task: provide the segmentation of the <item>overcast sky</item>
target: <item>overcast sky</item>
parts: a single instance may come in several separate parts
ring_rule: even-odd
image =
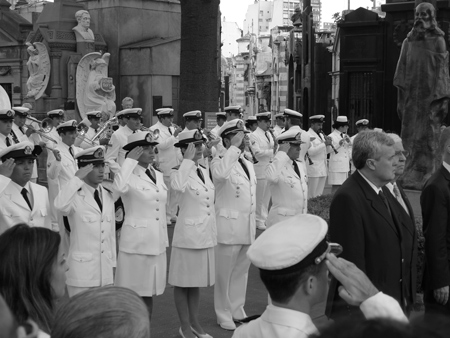
[[[221,0],[220,7],[222,15],[226,17],[226,21],[237,22],[238,26],[242,28],[248,5],[253,4],[255,0]],[[322,22],[332,22],[331,16],[337,12],[342,12],[342,10],[348,9],[348,0],[322,0]],[[368,8],[366,7],[372,8],[374,2],[370,0],[350,0],[350,8],[355,9],[361,7]],[[385,0],[377,0],[377,2],[385,3]]]

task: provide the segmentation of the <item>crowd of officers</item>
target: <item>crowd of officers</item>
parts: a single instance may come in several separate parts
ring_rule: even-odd
[[[352,139],[347,135],[348,119],[340,115],[333,125],[334,131],[327,137],[322,130],[324,115],[310,116],[308,131],[302,129],[302,114],[289,109],[275,116],[276,125],[271,128],[272,116],[270,112],[260,113],[244,122],[240,106],[232,106],[217,114],[217,126],[211,130],[201,129],[202,115],[199,110],[184,114],[185,129],[173,124],[173,108],[157,109],[158,122],[149,128],[142,127],[142,109],[132,107],[133,101],[127,97],[123,102],[123,109],[116,114],[118,127],[109,137],[100,111],[88,112],[83,126],[75,120],[64,121],[64,110],[51,110],[46,115],[54,128],[43,134],[36,122],[29,123],[29,106],[0,109],[0,232],[20,222],[59,231],[68,262],[67,281],[68,295],[72,296],[90,288],[114,284],[132,289],[142,297],[151,314],[153,296],[162,294],[166,286],[167,264],[166,249],[169,245],[167,227],[175,223],[167,282],[175,287],[174,297],[181,324],[180,335],[184,337],[207,337],[198,320],[199,288],[214,285],[214,306],[218,323],[224,330],[235,330],[235,321],[247,318],[244,308],[250,261],[246,253],[255,239],[256,232],[300,213],[307,213],[307,199],[322,195],[327,177],[333,188],[344,182],[350,170]],[[47,175],[48,189],[36,183],[37,173],[36,159],[43,148],[47,149]],[[361,129],[367,127],[368,120],[359,120],[356,125]],[[117,223],[123,223],[121,227],[116,249]]]

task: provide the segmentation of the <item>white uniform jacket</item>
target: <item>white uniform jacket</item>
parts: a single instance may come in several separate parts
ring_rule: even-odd
[[[217,239],[218,243],[230,245],[248,245],[254,242],[256,230],[255,216],[256,202],[256,178],[252,163],[241,157],[248,170],[250,175],[250,180],[238,160],[241,156],[241,152],[236,146],[230,146],[223,157],[215,157],[211,162],[210,166],[216,189],[216,199],[215,203],[217,227],[218,234]]]
[[[126,151],[122,148],[127,144],[128,136],[134,133],[128,126],[122,127],[124,128],[119,128],[113,133],[109,142],[108,147],[106,153],[105,160],[109,165],[110,170],[115,174],[120,171],[120,168],[125,159]]]
[[[308,162],[307,168],[307,172],[309,177],[322,177],[327,176],[327,154],[331,151],[331,147],[325,145],[325,140],[323,139],[321,134],[317,134],[311,127],[308,131],[311,137],[316,139],[311,141],[311,146],[308,151],[308,153],[313,163],[312,165]]]
[[[333,145],[336,150],[339,153],[335,154],[333,150],[330,154],[329,167],[329,172],[348,172],[350,168],[349,163],[350,159],[349,150],[352,147],[346,142],[340,147],[339,143],[342,139],[340,131],[335,130],[329,135],[332,139]]]
[[[273,127],[274,131],[274,136],[277,137],[283,132],[284,132],[285,129],[280,127],[281,126],[275,125],[274,129]]]
[[[58,181],[59,185],[59,189],[62,189],[64,185],[68,183],[74,176],[78,169],[77,162],[71,154],[67,145],[62,142],[57,145],[56,149],[60,151],[61,161],[54,160],[47,163],[47,175],[50,179]],[[72,146],[73,151],[74,155],[82,149]]]
[[[180,209],[174,232],[172,244],[173,247],[196,249],[203,249],[213,247],[217,244],[217,239],[216,218],[214,204],[215,188],[209,176],[209,171],[201,166],[198,166],[202,173],[205,183],[201,180],[197,173],[197,167],[193,161],[184,159],[177,171],[172,169],[171,176],[171,185],[172,189],[178,192],[178,201]]]
[[[172,169],[179,164],[179,150],[173,145],[179,141],[173,135],[175,131],[173,127],[165,127],[162,123],[158,121],[157,123],[150,127],[150,130],[153,131],[157,129],[159,130],[159,136],[157,148],[159,152],[157,157],[158,159],[159,167],[165,176],[169,176]]]
[[[19,223],[25,223],[33,227],[44,227],[52,230],[50,215],[49,214],[49,205],[48,192],[45,187],[29,182],[25,187],[31,195],[32,211],[29,207],[21,193],[21,188],[12,182],[10,178],[0,175],[0,234],[9,228]]]
[[[95,140],[94,143],[90,142],[97,133],[94,131],[96,130],[91,127],[89,127],[88,131],[82,136],[78,136],[75,141],[74,145],[83,149],[87,149],[100,145],[99,140],[100,139]],[[100,128],[101,127],[97,128],[100,129]]]
[[[60,191],[55,200],[55,208],[68,218],[71,227],[70,244],[68,255],[68,261],[69,269],[67,273],[67,285],[78,287],[92,287],[113,284],[113,269],[116,265],[115,222],[114,198],[113,193],[99,186],[101,192],[102,212],[95,200],[93,194],[82,180],[75,176]]]
[[[258,127],[254,132],[250,134],[250,145],[254,155],[258,161],[258,163],[254,164],[254,168],[256,175],[257,179],[265,179],[265,171],[267,166],[273,158],[274,154],[273,150],[274,148],[274,141],[269,131],[265,132],[260,128]]]
[[[145,173],[145,169],[139,166],[137,161],[130,159],[126,159],[123,163],[121,170],[115,176],[113,186],[113,190],[121,196],[126,212],[119,245],[119,250],[130,254],[157,255],[164,253],[169,243],[167,231],[166,214],[167,188],[163,180],[163,174],[155,169],[156,185]]]
[[[301,312],[272,305],[268,305],[265,311],[259,318],[241,326],[237,329],[235,331],[232,337],[235,338],[286,338],[306,338],[318,332],[309,315]]]
[[[269,185],[273,203],[266,222],[269,226],[300,213],[304,214],[307,213],[307,201],[308,195],[307,176],[301,163],[296,161],[301,177],[298,176],[293,167],[293,162],[285,152],[279,151],[276,155],[273,161],[266,169],[266,176]]]

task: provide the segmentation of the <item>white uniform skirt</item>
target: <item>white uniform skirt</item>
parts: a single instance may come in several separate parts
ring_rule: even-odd
[[[146,255],[132,254],[119,251],[117,263],[117,267],[115,279],[115,286],[119,286],[131,289],[137,293],[142,297],[150,297],[154,295],[160,295],[164,293],[166,283],[167,263],[166,252],[156,256],[152,255]]]
[[[328,184],[333,185],[342,185],[348,177],[348,172],[329,172],[328,175]]]
[[[169,284],[179,287],[205,287],[214,285],[215,281],[215,266],[214,249],[213,247],[204,249],[191,249],[172,247],[169,271]]]

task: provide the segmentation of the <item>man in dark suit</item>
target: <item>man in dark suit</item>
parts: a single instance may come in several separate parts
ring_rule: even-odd
[[[358,134],[354,141],[352,155],[353,160],[356,170],[337,191],[330,206],[330,225],[329,230],[330,240],[343,246],[342,258],[352,262],[366,274],[377,288],[384,293],[390,295],[402,304],[403,297],[402,268],[403,253],[401,244],[402,233],[400,228],[381,188],[394,179],[398,158],[395,154],[394,141],[386,134],[374,131],[365,131]],[[361,316],[359,309],[347,305],[339,298],[336,285],[331,285],[330,290],[327,312],[332,318],[337,319],[348,315]]]
[[[408,152],[404,150],[403,144],[401,138],[396,134],[388,134],[394,141],[394,149],[398,158],[398,163],[396,169],[394,180],[387,184],[383,189],[393,213],[394,213],[399,225],[402,235],[403,262],[402,266],[403,292],[403,302],[400,303],[408,315],[413,307],[415,301],[416,291],[417,267],[417,235],[415,225],[415,219],[412,207],[406,195],[397,180],[403,173]]]
[[[424,185],[420,199],[422,209],[423,223],[423,229],[425,240],[425,264],[423,281],[425,310],[426,315],[438,313],[450,317],[449,287],[450,283],[450,169],[450,126],[442,131],[439,144],[439,150],[443,157],[443,161],[442,165],[428,180]]]

